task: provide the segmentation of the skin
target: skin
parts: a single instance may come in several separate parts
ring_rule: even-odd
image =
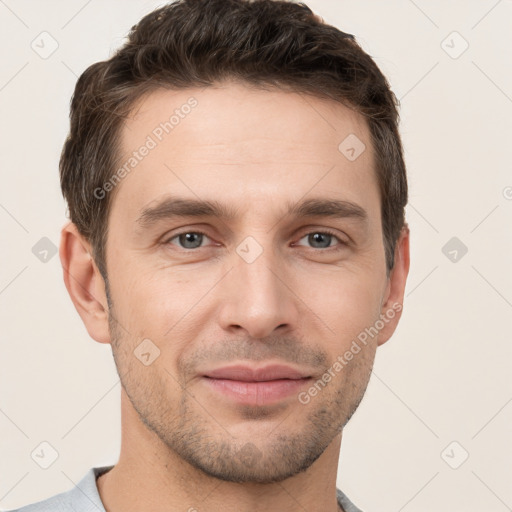
[[[199,104],[115,187],[106,248],[110,303],[90,245],[71,223],[63,227],[60,252],[67,289],[91,337],[101,343],[110,343],[121,380],[122,438],[120,458],[114,469],[98,479],[98,488],[107,512],[150,510],[155,511],[338,511],[334,492],[343,427],[356,409],[366,390],[377,347],[389,339],[399,322],[400,311],[305,405],[293,393],[274,404],[241,405],[212,390],[201,376],[208,370],[236,362],[259,366],[269,363],[289,364],[312,378],[300,389],[306,392],[351,345],[359,334],[402,301],[409,267],[409,232],[405,225],[396,246],[394,268],[387,276],[381,225],[380,201],[373,153],[366,120],[338,102],[277,90],[258,90],[233,81],[202,90],[156,90],[138,102],[122,131],[123,161],[142,144],[155,128],[193,95]],[[170,194],[186,199],[215,200],[236,212],[231,219],[214,216],[162,218],[149,226],[138,221],[144,209],[152,208]],[[367,219],[288,216],[287,206],[312,198],[351,201],[366,211]],[[354,161],[348,160],[337,148],[351,132],[366,144],[366,150]],[[133,352],[147,338],[161,351],[159,357],[146,367]],[[248,237],[253,237],[263,251],[252,263],[243,260],[236,248]],[[191,236],[197,245],[187,249],[177,234],[199,232],[207,236]],[[317,238],[307,236],[327,230],[335,235]]]

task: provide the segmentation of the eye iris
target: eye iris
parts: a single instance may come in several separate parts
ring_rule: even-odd
[[[315,234],[310,234],[308,237],[308,242],[314,247],[320,247],[322,248],[329,247],[332,239],[332,235],[321,233],[313,233]]]
[[[199,233],[186,233],[179,235],[179,240],[181,245],[186,248],[196,248],[201,246],[202,238],[203,235]]]

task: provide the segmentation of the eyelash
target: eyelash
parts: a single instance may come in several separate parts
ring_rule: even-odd
[[[338,250],[345,246],[350,245],[345,240],[340,239],[338,235],[332,231],[328,229],[323,229],[321,230],[314,230],[307,232],[300,237],[299,241],[305,237],[312,234],[317,234],[328,235],[333,237],[340,243],[336,246],[324,248],[320,248],[308,247],[313,250],[317,250],[325,252],[329,250]],[[204,236],[210,238],[208,234],[202,231],[198,230],[188,230],[175,234],[171,237],[167,239],[163,242],[165,246],[175,239],[182,235],[191,233],[195,234],[199,234]],[[182,250],[187,252],[191,252],[198,249],[203,248],[201,247],[190,249],[184,248],[177,246]]]

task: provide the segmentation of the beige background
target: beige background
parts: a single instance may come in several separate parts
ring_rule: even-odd
[[[380,349],[366,397],[346,429],[342,446],[338,484],[365,512],[475,511],[502,512],[512,509],[512,403],[510,323],[512,308],[512,67],[512,0],[442,0],[313,0],[307,3],[325,20],[354,35],[381,67],[402,103],[402,130],[410,179],[410,202],[407,213],[412,235],[412,263],[402,321],[394,337]],[[107,58],[141,16],[163,2],[107,0],[72,1],[0,0],[0,42],[2,50],[0,73],[1,136],[0,229],[1,235],[0,298],[1,353],[0,366],[0,508],[9,509],[66,490],[79,480],[90,467],[116,463],[120,441],[119,383],[109,348],[90,340],[64,289],[58,256],[49,252],[44,263],[32,251],[40,254],[43,236],[57,246],[66,214],[58,183],[58,158],[67,129],[68,103],[78,75],[91,63]],[[30,455],[45,440],[59,453],[49,469],[42,469]],[[45,30],[59,43],[55,52],[43,60],[30,45]],[[457,250],[457,261],[453,262],[441,250],[452,237],[459,239],[444,252]],[[50,36],[46,36],[45,49],[52,49]],[[462,242],[469,251],[461,257]]]

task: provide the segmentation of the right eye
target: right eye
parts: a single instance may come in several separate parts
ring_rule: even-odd
[[[196,249],[202,247],[204,239],[209,239],[205,233],[194,231],[187,231],[175,235],[167,240],[166,243],[170,243],[174,245],[178,245],[181,249]]]

